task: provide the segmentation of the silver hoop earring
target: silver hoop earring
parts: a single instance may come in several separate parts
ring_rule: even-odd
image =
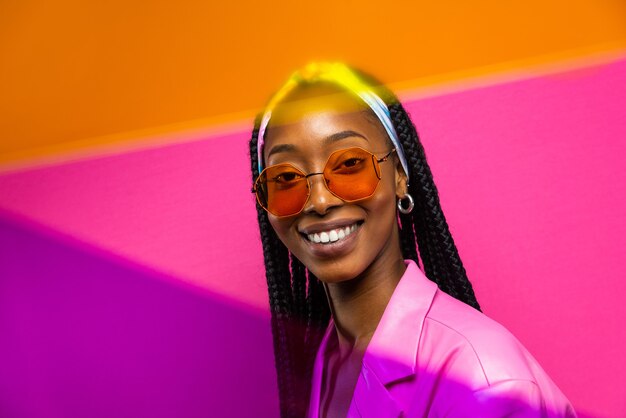
[[[397,204],[398,211],[404,214],[408,214],[411,213],[414,207],[414,201],[411,195],[407,193],[405,193],[402,197],[398,199]],[[409,201],[407,207],[403,207],[402,203],[405,199]]]

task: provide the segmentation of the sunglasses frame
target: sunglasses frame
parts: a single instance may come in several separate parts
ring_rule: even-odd
[[[267,212],[278,218],[284,218],[298,215],[304,210],[311,194],[311,184],[309,178],[315,175],[322,175],[324,185],[331,194],[345,202],[350,203],[360,201],[371,197],[376,191],[382,175],[380,168],[377,170],[375,165],[373,168],[378,179],[376,186],[372,192],[372,193],[364,197],[352,200],[345,199],[339,196],[328,187],[328,181],[324,176],[324,172],[316,172],[307,174],[301,169],[295,165],[290,163],[283,163],[270,166],[263,169],[255,181],[254,186],[251,191],[255,194],[258,204]],[[286,165],[291,166],[303,174],[307,182],[307,196],[300,210],[294,214],[284,215],[277,215],[273,213],[261,203],[259,196],[260,187],[259,182],[265,172],[268,170],[281,165]],[[331,158],[335,153],[354,149],[358,149],[370,155],[373,161],[377,164],[387,161],[391,155],[397,150],[394,148],[388,152],[383,157],[379,158],[372,152],[360,147],[350,147],[338,150],[330,154],[324,166],[324,170],[325,170]]]

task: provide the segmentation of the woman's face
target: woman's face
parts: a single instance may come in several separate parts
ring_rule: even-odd
[[[270,223],[283,243],[316,277],[327,283],[335,283],[354,278],[377,265],[384,266],[388,262],[396,262],[401,255],[396,214],[396,198],[403,195],[406,190],[406,180],[395,156],[380,164],[381,178],[373,195],[366,199],[350,203],[346,202],[332,194],[325,186],[322,175],[309,176],[311,187],[309,198],[302,212],[294,216],[278,217],[268,213]],[[300,94],[296,105],[283,104],[273,112],[264,147],[265,167],[289,162],[306,173],[321,173],[331,153],[345,148],[360,147],[381,158],[393,149],[391,144],[380,122],[355,99],[346,95],[327,95],[324,90]],[[339,237],[344,236],[336,241],[325,243],[311,241],[310,236],[325,233],[331,236],[331,230]]]

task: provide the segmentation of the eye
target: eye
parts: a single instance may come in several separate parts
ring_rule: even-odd
[[[295,172],[284,172],[274,177],[273,180],[277,182],[291,182],[303,177],[304,176],[302,176]]]
[[[362,164],[363,160],[362,158],[358,158],[354,157],[346,160],[342,162],[342,166],[349,168],[355,167],[356,166],[360,164]]]
[[[336,163],[332,171],[336,174],[352,174],[360,171],[365,168],[366,164],[366,159],[359,156],[346,156],[346,158],[343,158]]]

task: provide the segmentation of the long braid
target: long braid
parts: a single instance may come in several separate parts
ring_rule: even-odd
[[[294,356],[294,362],[296,378],[294,384],[295,393],[308,393],[303,388],[306,380],[301,377],[305,375],[306,363],[306,359],[302,358],[304,354],[306,329],[306,300],[306,292],[307,280],[305,266],[292,254],[290,254],[292,292],[294,304],[292,315],[289,325],[290,339],[290,351]]]
[[[292,290],[294,301],[294,313],[296,317],[303,318],[305,314],[306,306],[306,293],[307,279],[304,265],[292,254],[290,254],[290,265],[291,272]]]
[[[325,291],[321,282],[310,272],[308,272],[308,283],[309,293],[307,296],[307,314],[305,338],[304,357],[306,361],[304,369],[304,377],[306,384],[302,386],[307,388],[303,396],[307,397],[310,392],[311,384],[311,380],[315,357],[330,318],[330,310]]]
[[[436,282],[443,291],[475,308],[480,310],[471,284],[468,279],[441,207],[437,190],[422,146],[415,128],[403,106],[397,101],[389,105],[392,121],[403,147],[411,169],[411,179],[409,191],[417,202],[413,215],[419,249],[426,275]],[[412,252],[413,246],[404,244],[404,254]]]
[[[411,216],[400,213],[399,215],[400,221],[400,234],[401,246],[403,250],[403,255],[405,259],[410,259],[414,261],[419,265],[420,263],[418,256],[417,250],[415,245],[416,239],[415,234],[414,227]]]
[[[436,205],[436,189],[433,194],[434,186],[429,168],[425,161],[421,144],[414,139],[418,136],[413,135],[409,125],[399,110],[398,105],[392,104],[390,110],[392,119],[395,123],[395,128],[402,145],[411,170],[410,177],[409,193],[413,196],[417,204],[412,214],[418,238],[419,248],[422,258],[426,275],[437,283],[442,290],[456,297],[455,293],[448,280],[445,262],[439,246],[438,238],[432,220]]]
[[[286,269],[281,265],[282,257],[281,244],[271,226],[266,214],[261,211],[256,211],[261,234],[261,239],[263,248],[269,299],[272,316],[271,321],[275,360],[277,371],[277,380],[279,392],[280,407],[281,411],[291,409],[289,405],[289,399],[293,399],[292,388],[293,364],[289,350],[287,326],[286,322],[292,311],[291,291],[287,287],[290,283],[284,275]],[[250,144],[250,153],[256,152],[256,143],[258,139],[258,128],[255,127]],[[252,169],[254,178],[258,177],[258,162],[257,158],[252,158]]]

